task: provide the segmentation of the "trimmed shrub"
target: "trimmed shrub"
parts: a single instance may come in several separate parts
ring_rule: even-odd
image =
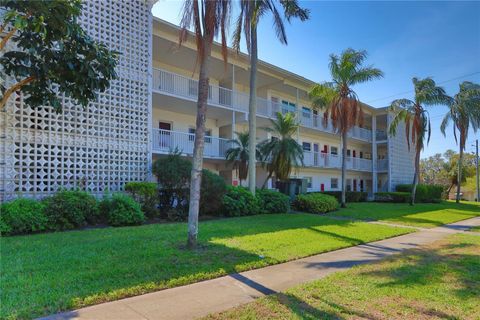
[[[436,185],[418,184],[416,189],[416,193],[415,202],[440,202],[444,195],[445,187],[441,185]],[[413,187],[412,184],[401,184],[396,186],[396,192],[406,192],[411,193]]]
[[[52,196],[44,199],[44,213],[48,220],[48,228],[54,230],[66,230],[84,226],[88,224],[95,224],[100,222],[100,217],[97,200],[87,192],[78,190],[61,190]]]
[[[222,201],[223,212],[225,216],[241,216],[258,214],[260,211],[259,202],[257,198],[247,189],[243,187],[237,187],[229,186],[225,195],[223,196]]]
[[[366,192],[351,191],[347,191],[346,194],[346,202],[363,202],[367,201],[368,193]],[[325,194],[330,195],[335,197],[339,203],[340,201],[341,203],[341,191],[326,191],[321,193]]]
[[[147,217],[152,218],[157,216],[158,212],[157,208],[158,194],[158,187],[157,183],[151,182],[130,182],[125,185],[125,191],[131,195],[134,199],[136,201],[141,204],[142,210]]]
[[[428,187],[428,191],[427,198],[429,202],[441,202],[441,201],[444,197],[447,190],[446,186],[440,185],[429,185]]]
[[[280,192],[266,189],[261,189],[256,191],[256,196],[258,200],[260,209],[262,214],[277,213],[285,213],[289,211],[290,207],[290,200],[288,196]]]
[[[143,223],[146,218],[141,210],[140,204],[136,202],[133,198],[127,195],[119,193],[116,193],[111,196],[107,196],[101,201],[100,205],[100,209],[102,213],[106,218],[109,225],[114,226],[118,226],[139,225]]]
[[[412,189],[412,184],[398,184],[397,186],[396,184],[395,190],[398,192],[407,192],[411,193]]]
[[[0,208],[0,232],[5,235],[16,234],[23,234],[46,230],[48,226],[48,220],[43,211],[43,204],[37,200],[25,198],[19,198],[12,201],[2,204]]]
[[[227,190],[226,183],[222,177],[204,168],[202,171],[201,193],[200,204],[200,213],[204,215],[221,215],[222,199]]]
[[[308,194],[301,194],[296,197],[293,203],[293,206],[296,210],[306,212],[320,214],[336,210],[338,207],[338,202],[336,198],[330,195],[319,193],[312,193]]]
[[[377,192],[379,193],[375,193],[375,201],[380,202],[381,202],[404,203],[409,202],[411,193],[409,192]]]

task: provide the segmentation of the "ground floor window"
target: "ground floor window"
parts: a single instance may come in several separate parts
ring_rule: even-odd
[[[331,178],[331,189],[338,189],[338,178]]]
[[[332,155],[338,155],[338,148],[334,146],[331,146],[330,150]]]

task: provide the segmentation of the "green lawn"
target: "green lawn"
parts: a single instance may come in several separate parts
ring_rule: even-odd
[[[366,203],[354,203],[348,204],[348,208],[328,214],[328,215],[346,217],[362,220],[377,220],[405,225],[421,227],[432,227],[480,216],[480,203],[474,202],[464,202],[457,204],[454,202],[446,201],[439,204],[415,204],[413,207],[408,204]]]
[[[263,298],[223,313],[209,316],[207,319],[360,319],[477,319],[480,314],[480,237],[463,234],[459,234],[421,249],[407,251],[400,255],[391,257],[377,263],[356,267],[348,271],[334,274],[324,279],[306,284],[278,294]]]
[[[186,238],[186,223],[148,225],[137,227],[113,228],[1,238],[1,307],[0,318],[30,318],[97,303],[216,277],[230,273],[261,267],[318,253],[411,232],[411,229],[369,224],[362,222],[344,221],[311,214],[276,214],[216,220],[200,223],[200,248],[194,252],[183,249]]]

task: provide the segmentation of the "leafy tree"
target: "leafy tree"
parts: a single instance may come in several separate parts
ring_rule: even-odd
[[[330,55],[330,62],[329,66],[332,79],[333,81],[315,85],[309,93],[313,106],[324,111],[324,121],[326,125],[330,117],[334,130],[341,135],[342,143],[342,191],[341,206],[346,208],[346,167],[347,137],[348,131],[356,125],[362,125],[364,116],[361,104],[356,93],[352,88],[355,85],[371,81],[383,77],[383,72],[376,68],[369,66],[364,68],[363,64],[367,56],[367,51],[356,51],[349,48],[342,52],[340,56],[333,54]]]
[[[240,49],[242,30],[245,38],[250,59],[249,107],[249,130],[250,134],[249,145],[249,163],[251,164],[248,168],[250,178],[249,181],[249,190],[255,195],[256,181],[256,157],[255,153],[256,143],[256,116],[257,104],[256,89],[257,91],[256,81],[258,57],[257,36],[257,28],[261,18],[266,14],[271,13],[273,17],[273,23],[276,35],[282,44],[287,44],[287,38],[283,19],[276,6],[274,0],[240,0],[240,13],[237,19],[233,37],[233,46],[238,52]],[[309,19],[309,11],[300,7],[297,0],[280,0],[279,2],[283,9],[283,15],[289,23],[292,18],[298,18],[302,21]]]
[[[7,88],[5,82],[1,83],[1,91],[0,110],[4,107],[10,97],[14,92],[21,91],[25,96],[25,102],[32,107],[47,105],[51,106],[59,113],[62,107],[61,100],[58,94],[62,93],[84,107],[91,101],[96,99],[97,92],[103,92],[109,87],[110,81],[117,77],[115,70],[118,60],[118,53],[110,50],[102,43],[94,41],[82,28],[77,20],[81,13],[82,6],[80,0],[25,1],[6,0],[0,0],[0,11],[4,10],[0,30],[0,34],[4,34],[0,43],[0,50],[3,54],[0,58],[0,72],[14,79],[15,83]]]
[[[200,202],[201,178],[202,172],[206,116],[209,85],[209,63],[214,37],[220,33],[221,37],[222,56],[225,62],[227,61],[226,29],[228,25],[229,17],[230,13],[231,1],[223,0],[185,0],[182,12],[181,29],[179,43],[181,44],[186,41],[188,33],[188,29],[192,29],[194,33],[197,50],[197,60],[199,67],[199,73],[197,107],[196,128],[193,155],[193,164],[191,172],[190,193],[190,199],[188,219],[188,236],[187,245],[190,249],[196,247],[198,235],[198,221]]]
[[[238,173],[240,182],[240,186],[243,179],[245,181],[248,175],[249,159],[249,132],[241,132],[237,134],[237,138],[229,141],[232,146],[226,151],[225,156],[227,163],[231,164]],[[259,158],[259,151],[256,147],[256,157]]]
[[[457,173],[458,182],[463,182],[467,179],[462,179],[462,163],[465,146],[469,130],[471,127],[476,133],[480,125],[480,85],[466,81],[460,84],[459,92],[451,99],[448,105],[449,109],[441,124],[441,131],[445,137],[446,128],[450,122],[453,122],[453,133],[455,140],[459,145],[459,153]],[[461,183],[457,183],[457,187],[456,202],[459,203],[460,199],[460,195]],[[457,138],[457,130],[459,134],[459,141]]]
[[[262,163],[267,169],[268,175],[263,185],[263,189],[268,181],[274,173],[278,180],[287,180],[290,176],[291,171],[294,166],[303,166],[303,149],[293,137],[299,126],[296,120],[295,114],[290,112],[283,115],[279,112],[276,113],[276,120],[270,119],[271,124],[271,128],[264,128],[273,134],[273,138],[262,141],[258,146],[263,158]]]
[[[445,185],[445,186],[449,185],[449,178],[446,169],[447,162],[440,152],[436,154],[421,160],[420,165],[420,176],[423,184],[428,184]]]

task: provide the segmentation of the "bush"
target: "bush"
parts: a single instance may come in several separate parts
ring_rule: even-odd
[[[409,192],[377,192],[379,193],[375,193],[375,201],[380,202],[381,202],[404,203],[409,202],[411,193]]]
[[[296,210],[306,212],[319,214],[324,213],[338,209],[338,202],[336,198],[330,195],[319,193],[311,193],[309,194],[301,194],[296,197],[293,203],[293,206]]]
[[[95,224],[100,222],[100,218],[97,200],[91,195],[86,192],[77,190],[61,190],[52,196],[44,199],[44,212],[48,220],[48,228],[54,230],[66,230],[84,226],[87,224]]]
[[[415,202],[440,202],[444,195],[445,187],[441,185],[436,185],[418,184],[416,190]],[[412,189],[412,184],[401,184],[396,186],[396,192],[406,192],[411,193]]]
[[[261,213],[265,214],[274,213],[285,213],[289,211],[290,207],[290,201],[288,196],[282,193],[272,190],[262,189],[256,191],[256,196],[258,200]]]
[[[243,187],[235,187],[229,186],[225,195],[223,196],[222,201],[223,212],[225,216],[239,216],[252,215],[260,213],[259,201],[249,190]]]
[[[43,207],[42,203],[36,200],[25,198],[19,198],[12,201],[2,204],[0,208],[0,230],[1,234],[9,235],[10,234],[23,234],[46,230],[48,225],[48,220],[43,211]]]
[[[227,188],[225,181],[222,177],[204,168],[202,171],[201,193],[200,204],[200,213],[206,215],[218,215],[221,213],[222,201],[223,196],[226,192]]]
[[[144,223],[145,217],[141,209],[140,204],[135,201],[132,197],[119,193],[117,193],[112,196],[107,196],[101,201],[100,205],[100,209],[102,213],[106,218],[109,225],[114,226],[119,226],[138,225]]]
[[[153,182],[130,182],[125,185],[125,191],[131,195],[134,199],[136,201],[141,204],[142,211],[144,212],[147,217],[152,218],[156,216],[158,212],[157,208],[158,196],[158,185]]]
[[[349,203],[356,202],[363,202],[367,201],[368,194],[367,192],[347,191],[346,194],[346,203],[351,202]],[[340,201],[341,203],[341,191],[327,191],[321,193],[325,194],[330,195],[335,197],[339,203]]]

